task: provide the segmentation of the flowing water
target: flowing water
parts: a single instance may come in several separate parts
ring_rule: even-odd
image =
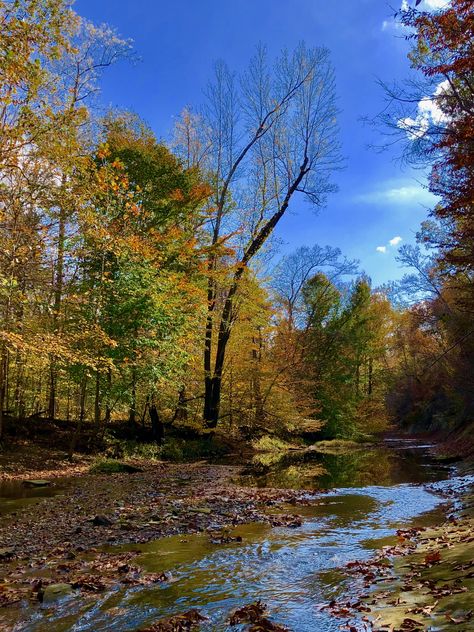
[[[141,556],[136,562],[149,571],[166,573],[170,581],[151,587],[119,588],[91,599],[75,596],[56,606],[38,606],[19,629],[38,632],[71,630],[93,632],[135,630],[163,617],[197,607],[209,619],[200,629],[208,631],[241,630],[242,626],[228,627],[226,623],[232,610],[259,598],[267,604],[272,619],[297,632],[335,632],[340,630],[341,621],[332,618],[318,607],[346,590],[344,576],[338,569],[350,560],[367,558],[380,546],[393,541],[394,530],[407,525],[433,524],[440,520],[443,497],[436,492],[453,483],[449,469],[431,461],[424,450],[406,442],[389,449],[375,449],[343,455],[294,455],[273,463],[256,463],[245,470],[238,482],[250,485],[274,485],[312,489],[316,485],[329,491],[318,494],[309,494],[310,505],[289,508],[305,519],[299,529],[275,528],[260,524],[243,525],[234,531],[242,537],[242,543],[212,545],[206,535],[174,536],[140,546]]]

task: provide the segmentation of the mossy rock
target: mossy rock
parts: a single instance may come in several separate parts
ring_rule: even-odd
[[[62,583],[58,583],[56,584],[52,584],[44,588],[44,592],[42,598],[43,603],[50,603],[56,601],[72,594],[73,590],[72,586],[70,584]]]

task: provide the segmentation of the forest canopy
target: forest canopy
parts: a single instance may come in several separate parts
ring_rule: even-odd
[[[402,246],[398,260],[412,270],[399,282],[375,289],[357,261],[350,260],[336,247],[313,244],[280,256],[272,238],[276,226],[297,201],[305,201],[304,214],[322,208],[335,190],[334,175],[343,165],[338,129],[337,91],[330,50],[301,44],[274,57],[260,44],[240,75],[218,61],[202,103],[183,109],[166,143],[137,115],[121,110],[106,112],[98,107],[101,78],[113,64],[128,64],[133,54],[130,43],[108,26],[96,26],[75,13],[65,0],[0,0],[0,122],[0,438],[18,432],[34,433],[49,421],[66,424],[69,456],[82,446],[103,448],[118,426],[129,436],[162,440],[163,432],[178,428],[189,436],[222,431],[238,440],[273,435],[281,437],[362,438],[395,424],[423,428],[458,428],[472,419],[474,362],[473,295],[474,18],[469,0],[455,0],[436,13],[406,7],[399,16],[411,43],[410,63],[418,78],[415,84],[387,89],[388,107],[378,122],[402,144],[405,159],[429,169],[429,187],[439,200],[420,230],[417,246]],[[437,106],[437,119],[421,117],[419,103],[428,96]]]

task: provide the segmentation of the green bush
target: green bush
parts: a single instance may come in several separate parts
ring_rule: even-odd
[[[177,461],[191,461],[197,459],[218,458],[223,456],[229,452],[229,447],[224,441],[215,438],[187,439],[170,438],[166,439],[161,451],[161,455],[164,460]]]
[[[162,460],[162,447],[154,442],[139,442],[135,440],[127,440],[121,442],[121,448],[125,459],[129,459],[133,458],[142,459],[150,461]]]
[[[265,435],[259,439],[252,442],[252,446],[255,450],[263,452],[279,452],[286,451],[290,449],[301,448],[305,445],[296,445],[293,443],[289,443],[278,438],[273,436]]]

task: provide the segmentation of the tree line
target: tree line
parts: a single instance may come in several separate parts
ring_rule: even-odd
[[[328,436],[355,436],[380,429],[425,407],[448,413],[460,398],[470,402],[463,377],[473,357],[469,329],[472,265],[470,217],[472,198],[472,138],[472,49],[466,34],[473,25],[468,3],[459,1],[433,15],[410,9],[401,17],[415,31],[412,64],[431,85],[429,93],[444,114],[432,130],[414,116],[409,130],[392,124],[393,133],[400,133],[411,158],[428,157],[432,166],[431,187],[442,199],[419,237],[434,253],[406,247],[399,256],[416,270],[395,287],[372,289],[369,279],[337,249],[327,246],[303,247],[275,262],[273,230],[296,201],[306,200],[317,210],[334,190],[333,175],[341,166],[334,73],[328,50],[301,44],[271,60],[264,46],[258,46],[246,69],[239,75],[218,61],[201,105],[183,110],[167,143],[157,140],[147,123],[125,111],[100,111],[98,93],[102,76],[113,63],[126,63],[133,54],[129,43],[107,26],[97,27],[73,12],[65,0],[0,0],[0,118],[0,438],[5,428],[57,419],[76,422],[70,452],[86,426],[99,443],[114,421],[126,419],[132,431],[140,423],[187,425],[200,430],[220,428],[241,433],[319,431]],[[417,304],[398,306],[392,296],[418,296]],[[450,87],[432,90],[439,77],[446,77]],[[409,121],[408,113],[397,113],[396,121]]]

